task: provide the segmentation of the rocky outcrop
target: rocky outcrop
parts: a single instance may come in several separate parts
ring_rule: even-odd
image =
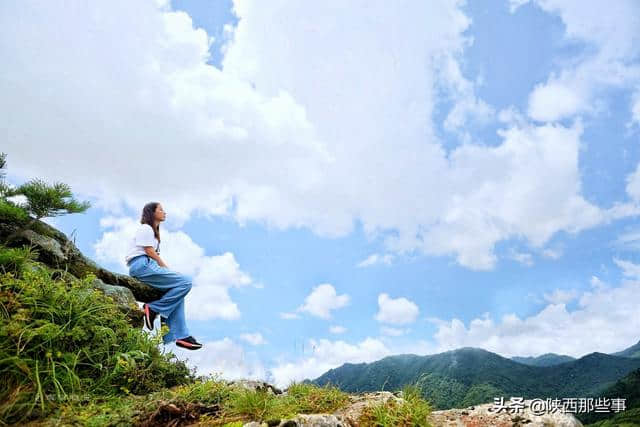
[[[160,299],[164,292],[152,287],[129,276],[112,272],[101,267],[91,260],[85,257],[65,234],[41,221],[36,221],[27,229],[23,229],[24,225],[6,221],[0,218],[0,242],[10,247],[19,247],[26,245],[34,247],[38,253],[37,260],[50,267],[64,270],[78,278],[84,278],[88,273],[93,273],[97,278],[94,282],[95,287],[113,298],[122,311],[126,313],[132,325],[141,327],[143,314],[136,301],[148,302]]]
[[[474,406],[463,409],[452,409],[432,412],[430,419],[431,425],[435,427],[452,427],[463,426],[486,427],[579,427],[583,425],[572,413],[563,413],[559,410],[555,412],[546,412],[540,415],[535,414],[531,410],[531,400],[524,400],[524,408],[515,413],[503,410],[497,412],[493,404],[486,404]]]
[[[511,413],[504,410],[496,412],[493,404],[486,404],[474,406],[463,409],[456,409],[433,411],[426,421],[433,427],[577,427],[581,427],[582,423],[570,413],[554,412],[536,416],[530,409],[531,400],[525,400],[523,409],[516,413]],[[273,420],[267,423],[261,423],[254,421],[245,423],[243,427],[355,427],[359,425],[358,420],[367,406],[382,404],[392,400],[399,404],[404,403],[400,393],[382,392],[374,392],[355,395],[350,395],[350,403],[344,408],[339,410],[332,414],[300,414],[293,418],[284,420]]]

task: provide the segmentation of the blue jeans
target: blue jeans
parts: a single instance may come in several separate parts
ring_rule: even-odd
[[[190,336],[185,320],[184,298],[192,287],[191,279],[188,277],[158,265],[157,261],[145,255],[141,255],[132,259],[129,264],[129,275],[155,288],[167,290],[163,296],[158,300],[148,303],[149,308],[163,317],[167,319],[167,324],[170,330],[163,338],[164,345],[176,340]]]

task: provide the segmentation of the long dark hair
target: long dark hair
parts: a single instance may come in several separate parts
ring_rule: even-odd
[[[159,243],[160,242],[160,238],[159,223],[154,225],[154,217],[155,211],[160,202],[149,202],[143,208],[141,217],[140,222],[142,224],[147,224],[151,226],[154,231],[154,234]]]

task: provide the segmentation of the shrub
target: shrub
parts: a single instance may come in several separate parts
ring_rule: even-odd
[[[27,213],[25,209],[9,201],[0,198],[0,220],[7,222],[19,223],[22,224],[26,222],[29,218]]]
[[[319,387],[311,384],[301,383],[293,383],[287,390],[287,399],[292,407],[296,408],[297,412],[309,414],[314,413],[331,413],[345,406],[349,401],[348,395],[336,387],[328,385],[323,387]]]
[[[88,401],[94,396],[106,396],[144,393],[193,381],[193,375],[183,362],[173,360],[174,354],[161,354],[159,348],[160,336],[153,338],[140,329],[132,328],[125,316],[110,298],[92,287],[93,274],[81,280],[57,273],[58,279],[53,279],[51,270],[43,266],[35,269],[25,269],[19,278],[12,271],[0,275],[0,376],[0,421],[11,423],[44,416],[59,403],[69,401]]]
[[[408,385],[403,388],[402,395],[404,402],[399,403],[391,399],[383,404],[377,404],[367,407],[363,412],[359,420],[359,425],[366,427],[372,426],[380,427],[401,426],[412,427],[416,426],[425,427],[430,427],[427,417],[431,412],[431,407],[427,401],[423,399],[419,387]]]
[[[7,248],[1,245],[0,246],[0,273],[6,273],[11,272],[20,277],[22,271],[26,268],[27,265],[35,260],[38,254],[35,249],[25,246],[21,248]]]

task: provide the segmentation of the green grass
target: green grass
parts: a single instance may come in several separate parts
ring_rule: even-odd
[[[370,405],[363,412],[359,420],[359,425],[366,427],[389,427],[393,426],[420,427],[430,427],[427,418],[432,410],[428,402],[422,398],[420,389],[416,386],[405,386],[402,391],[402,396],[405,402],[399,403],[391,399],[384,403]]]
[[[23,250],[9,249],[0,246],[0,381],[0,423],[23,423],[31,419],[45,417],[60,405],[92,402],[96,396],[104,398],[147,393],[171,386],[193,382],[194,376],[183,362],[177,361],[172,353],[162,354],[159,349],[161,336],[151,337],[140,329],[132,327],[113,301],[92,286],[93,275],[78,279],[63,271],[50,269],[29,259],[31,255]]]
[[[92,401],[84,402],[73,400],[59,406],[55,412],[42,422],[42,426],[73,425],[108,426],[137,424],[153,418],[162,404],[171,404],[187,413],[191,412],[197,419],[200,425],[238,427],[251,420],[260,421],[267,421],[291,418],[300,413],[330,413],[347,404],[349,400],[347,395],[332,387],[320,387],[304,384],[293,384],[286,395],[274,395],[264,391],[247,390],[236,386],[230,386],[224,381],[214,377],[197,379],[194,383],[165,389],[145,395],[138,396],[110,397],[102,399],[93,396]],[[208,413],[198,413],[204,407]]]

